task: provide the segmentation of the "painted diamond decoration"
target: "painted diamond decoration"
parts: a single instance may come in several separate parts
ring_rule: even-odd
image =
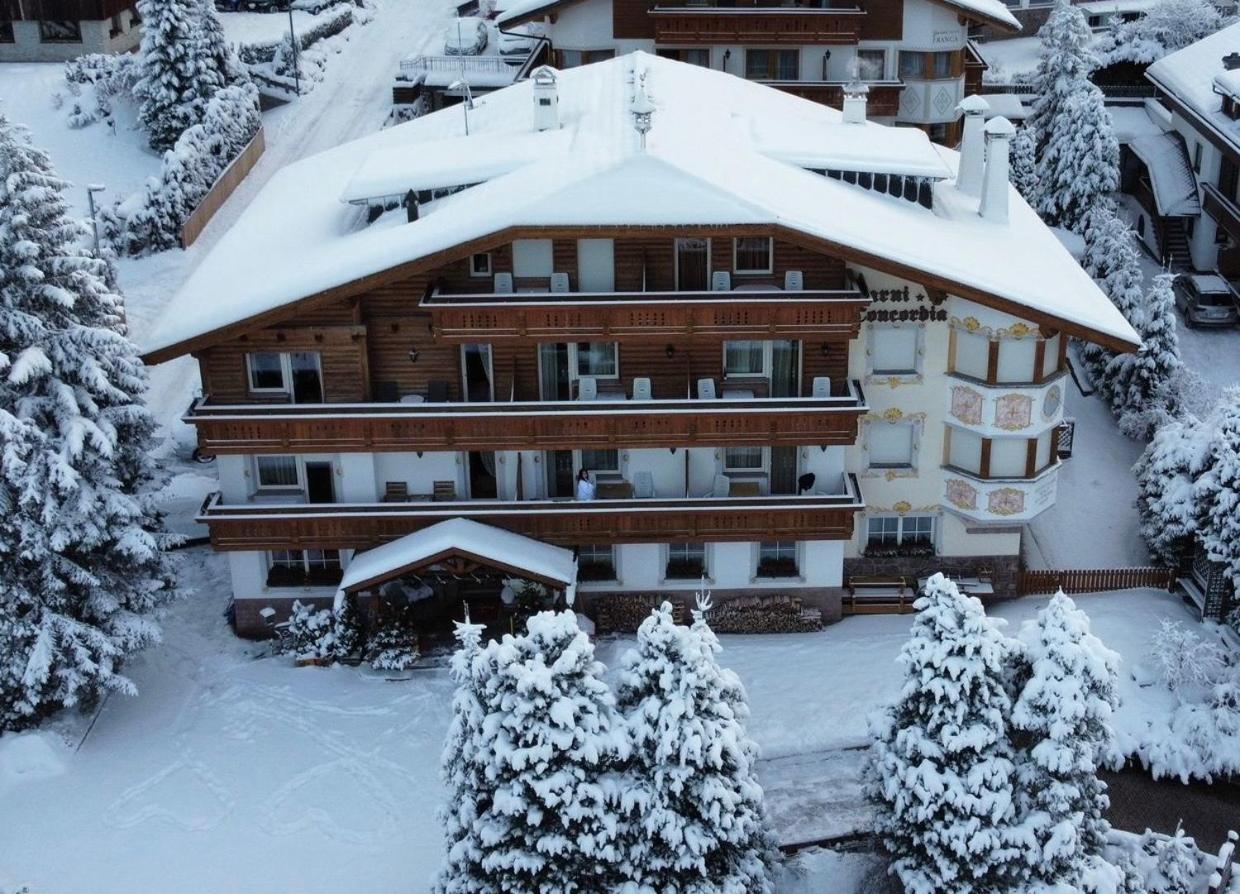
[[[937,92],[934,101],[934,106],[939,115],[943,115],[955,105],[955,101],[950,91],[944,87],[940,87]]]

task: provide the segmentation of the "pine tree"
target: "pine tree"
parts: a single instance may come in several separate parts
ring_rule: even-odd
[[[483,626],[469,623],[468,615],[464,623],[457,622],[455,635],[459,645],[451,661],[451,676],[457,687],[453,700],[453,714],[441,759],[441,774],[448,792],[448,799],[439,812],[439,821],[444,830],[447,855],[435,883],[436,894],[488,894],[499,889],[494,879],[482,867],[484,849],[480,840],[477,820],[492,804],[493,788],[485,776],[482,760],[481,739],[485,708],[481,698],[487,684],[487,662],[480,661]]]
[[[504,892],[519,894],[553,891],[569,893],[605,890],[622,880],[622,830],[617,807],[620,787],[614,772],[627,757],[627,740],[591,644],[571,612],[543,612],[529,618],[526,633],[488,644],[480,659],[493,666],[486,683],[480,753],[488,783],[494,787],[493,799],[480,811],[477,826],[484,851],[482,866]]]
[[[1039,35],[1042,51],[1034,82],[1037,89],[1031,120],[1039,138],[1036,154],[1038,187],[1036,208],[1048,224],[1062,226],[1079,233],[1085,230],[1090,212],[1099,205],[1109,203],[1111,194],[1118,186],[1119,149],[1101,91],[1088,80],[1096,59],[1088,48],[1093,36],[1080,9],[1065,0],[1059,0]]]
[[[219,90],[229,86],[249,81],[249,76],[227,39],[212,0],[200,0],[197,27],[194,32],[194,46],[191,56],[197,67],[200,88],[209,97]]]
[[[122,334],[122,298],[106,286],[114,272],[78,246],[84,230],[69,218],[61,182],[44,153],[31,147],[25,132],[0,115],[0,417],[4,434],[0,484],[0,559],[5,571],[0,593],[0,729],[28,726],[60,707],[89,702],[110,691],[134,692],[133,684],[119,672],[124,658],[159,638],[150,613],[172,596],[173,579],[149,491],[156,472],[149,459],[155,424],[139,400],[147,386],[146,372],[133,345]]]
[[[1006,725],[1012,704],[1006,689],[1006,664],[1015,646],[987,618],[978,599],[961,595],[953,582],[938,574],[931,577],[916,605],[919,612],[900,657],[906,676],[899,700],[875,723],[875,742],[868,772],[869,791],[878,803],[877,830],[893,860],[891,869],[909,894],[970,894],[1013,889],[1027,874],[1017,839],[1015,803],[1015,769]]]
[[[665,602],[639,626],[636,649],[626,654],[618,688],[618,703],[625,715],[632,749],[630,776],[632,789],[625,797],[636,809],[630,857],[643,890],[676,894],[716,892],[770,892],[767,856],[774,850],[763,812],[763,793],[753,774],[758,750],[743,728],[748,710],[744,688],[735,674],[717,664],[720,645],[705,620],[704,602],[691,629],[674,624],[671,605]]]
[[[1142,309],[1136,320],[1142,344],[1137,353],[1118,355],[1109,362],[1105,377],[1109,383],[1112,409],[1120,419],[1120,428],[1127,436],[1147,441],[1156,429],[1178,415],[1180,405],[1174,382],[1183,365],[1180,358],[1171,274],[1161,274],[1156,278],[1150,291],[1144,296]]]
[[[1095,50],[1104,66],[1128,61],[1144,66],[1215,33],[1225,25],[1219,10],[1211,0],[1158,0],[1139,19],[1114,26],[1100,38]]]
[[[1015,701],[1011,717],[1022,745],[1017,762],[1017,776],[1024,831],[1034,838],[1029,860],[1035,878],[1050,885],[1063,884],[1078,888],[1092,864],[1101,858],[1109,826],[1104,818],[1109,802],[1097,773],[1100,763],[1112,747],[1111,715],[1118,706],[1116,666],[1119,658],[1091,634],[1089,618],[1060,590],[1039,613],[1033,637],[1026,644],[1025,660],[1030,671]]]
[[[1195,881],[1199,868],[1196,845],[1193,839],[1185,835],[1181,824],[1177,824],[1176,832],[1169,838],[1156,840],[1155,853],[1160,882],[1155,882],[1154,890],[1161,894],[1192,894],[1197,890]]]
[[[1011,144],[1010,157],[1010,180],[1024,199],[1032,205],[1037,201],[1038,191],[1037,158],[1036,159],[1037,138],[1032,126],[1027,125],[1019,128]]]
[[[1240,386],[1233,385],[1225,390],[1212,417],[1209,432],[1211,447],[1210,465],[1198,478],[1195,490],[1199,514],[1198,527],[1203,545],[1211,558],[1224,564],[1234,586],[1240,587]]]
[[[1097,282],[1099,286],[1125,318],[1136,325],[1144,302],[1143,293],[1144,279],[1140,263],[1140,254],[1132,228],[1106,204],[1091,210],[1084,233],[1086,247],[1082,263],[1084,268]],[[1082,349],[1081,356],[1095,386],[1108,401],[1116,390],[1112,376],[1108,374],[1108,366],[1116,355],[1111,351],[1093,343],[1086,343]]]
[[[203,66],[197,56],[200,46],[197,36],[200,16],[199,0],[138,0],[138,10],[144,24],[140,49],[141,74],[134,91],[140,100],[139,118],[147,133],[150,146],[159,151],[170,150],[185,130],[202,120],[211,92],[219,86],[213,79],[200,81]]]
[[[1133,469],[1139,487],[1137,502],[1141,534],[1154,558],[1166,565],[1177,566],[1184,547],[1195,536],[1198,526],[1196,482],[1212,460],[1206,423],[1190,417],[1168,423],[1159,429]]]

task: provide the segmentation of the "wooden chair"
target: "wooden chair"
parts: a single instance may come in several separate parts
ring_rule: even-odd
[[[404,481],[388,481],[385,485],[385,490],[383,498],[383,502],[387,503],[400,502],[407,502],[409,499],[408,484]]]
[[[456,502],[456,495],[455,482],[451,481],[433,481],[433,489],[432,498],[434,502]]]

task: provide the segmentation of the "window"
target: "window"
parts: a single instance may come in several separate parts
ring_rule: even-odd
[[[618,378],[618,348],[616,343],[576,343],[574,347],[576,357],[575,366],[577,377],[611,378]]]
[[[321,403],[324,399],[322,384],[320,357],[317,352],[294,352],[288,353],[258,352],[246,355],[250,388],[251,392],[281,392],[290,394],[293,403]]]
[[[513,274],[517,277],[543,278],[550,277],[553,271],[553,248],[551,239],[519,239],[512,242],[513,258]]]
[[[899,74],[902,79],[925,79],[925,72],[926,54],[918,52],[899,52]]]
[[[262,455],[255,457],[256,477],[258,489],[298,489],[300,485],[299,463],[296,456],[289,455]]]
[[[46,43],[81,43],[80,23],[78,21],[40,20],[40,41]]]
[[[614,549],[612,545],[586,545],[578,547],[578,580],[585,581],[611,581],[616,580]]]
[[[1028,455],[1029,440],[1022,438],[996,438],[990,440],[989,477],[996,478],[1025,478]]]
[[[935,516],[929,515],[907,515],[903,516],[870,516],[867,525],[867,538],[865,550],[867,556],[900,555],[934,555]]]
[[[619,474],[620,470],[619,454],[618,450],[613,449],[609,450],[581,450],[579,468],[598,473],[605,473],[609,472]]]
[[[765,356],[766,358],[765,342],[757,340],[724,341],[724,376],[761,376],[766,374]]]
[[[724,449],[724,472],[762,472],[765,468],[765,449],[761,447],[733,447]]]
[[[793,81],[799,79],[799,53],[796,49],[784,50],[748,49],[745,54],[745,75],[748,80],[774,80]]]
[[[615,54],[615,49],[601,49],[597,50],[557,50],[561,61],[560,68],[570,68],[614,58]]]
[[[665,579],[698,579],[706,575],[705,545],[700,543],[687,543],[683,544],[669,544],[667,548],[667,560],[665,572]]]
[[[857,70],[859,79],[863,81],[883,81],[885,74],[885,66],[886,54],[884,50],[865,49],[858,50],[856,55],[858,66]]]
[[[295,586],[334,586],[340,582],[343,573],[338,550],[274,550],[269,555],[268,587]]]
[[[1017,339],[1013,338],[1004,338],[999,341],[999,350],[998,363],[995,380],[1000,383],[1031,383],[1035,381],[1036,339],[1031,337]]]
[[[919,327],[912,326],[872,325],[869,327],[870,343],[870,356],[871,372],[879,375],[902,374],[917,374],[919,365],[918,360]]]
[[[734,271],[738,274],[771,273],[773,269],[773,260],[772,239],[768,237],[741,237],[734,240]]]
[[[911,468],[913,463],[913,424],[908,422],[893,423],[879,422],[869,426],[868,450],[869,467],[874,469]]]
[[[0,43],[15,43],[15,38],[14,29],[12,21],[0,21]]]
[[[706,48],[661,48],[656,50],[657,56],[704,67],[710,67],[710,50]]]
[[[490,253],[474,253],[470,259],[470,275],[473,277],[488,277],[492,274],[491,257]]]
[[[277,353],[253,353],[247,355],[251,391],[287,391],[285,382],[282,355]]]
[[[954,342],[952,372],[983,381],[987,380],[989,364],[990,340],[986,335],[961,329],[953,329],[952,333]]]
[[[1195,144],[1194,150],[1192,168],[1195,173],[1200,173],[1203,153],[1203,145],[1200,141]]]
[[[955,76],[954,65],[956,53],[949,51],[945,52],[900,52],[899,57],[899,77],[916,80],[949,78]]]
[[[773,541],[760,543],[756,576],[761,578],[799,577],[797,541]]]

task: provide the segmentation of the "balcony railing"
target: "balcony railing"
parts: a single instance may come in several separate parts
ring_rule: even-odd
[[[421,306],[431,312],[435,337],[447,343],[497,342],[512,339],[570,341],[608,340],[617,341],[683,336],[712,336],[765,339],[840,336],[852,338],[858,335],[861,312],[870,302],[855,290],[809,290],[787,291],[772,288],[701,292],[511,293],[444,294],[436,289],[422,299]]]
[[[570,500],[476,501],[350,504],[223,504],[219,494],[209,496],[198,518],[208,525],[213,546],[222,550],[315,549],[370,548],[450,518],[468,518],[557,544],[693,542],[848,539],[852,536],[854,514],[866,507],[856,478],[850,474],[843,479],[843,493],[775,496],[614,499],[579,502]]]
[[[786,44],[855,44],[859,40],[864,11],[858,8],[770,7],[723,7],[702,5],[698,6],[659,6],[651,10],[657,43],[676,44],[731,44],[735,43]]]
[[[1203,208],[1227,233],[1234,240],[1240,240],[1240,207],[1233,201],[1219,190],[1214,184],[1203,183]]]
[[[816,398],[737,398],[686,400],[519,401],[475,403],[404,403],[240,405],[213,404],[209,397],[195,400],[183,419],[197,427],[200,451],[205,454],[238,454],[361,451],[386,452],[464,450],[621,449],[702,446],[706,447],[844,445],[855,443],[859,417],[869,409],[859,383],[852,381],[847,395]]]

